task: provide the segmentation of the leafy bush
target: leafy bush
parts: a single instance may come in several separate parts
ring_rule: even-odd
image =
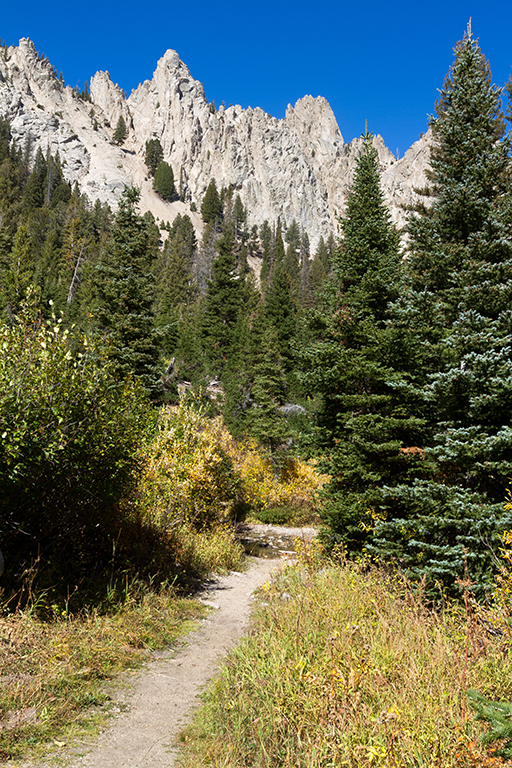
[[[261,510],[256,514],[259,521],[265,524],[280,525],[285,525],[293,518],[295,510],[290,507],[268,507]]]
[[[143,475],[138,489],[139,505],[143,520],[162,530],[167,530],[180,525],[190,525],[200,530],[229,519],[233,510],[239,486],[238,478],[225,446],[230,436],[220,419],[208,419],[202,410],[182,403],[179,407],[163,409],[160,415],[156,436],[148,451]]]
[[[512,530],[507,530],[502,533],[501,540],[503,545],[499,551],[500,558],[499,565],[499,570],[496,577],[496,587],[494,595],[495,603],[499,613],[500,619],[500,629],[510,637],[512,634]],[[512,493],[509,489],[508,494],[508,500],[504,507],[507,512],[512,512]]]
[[[254,510],[257,518],[263,521],[262,514],[266,515],[266,509],[289,509],[288,522],[293,518],[295,522],[300,522],[305,518],[314,517],[316,509],[316,494],[326,481],[328,476],[319,474],[314,461],[304,461],[296,457],[287,457],[276,470],[271,458],[265,451],[258,447],[255,441],[240,443],[232,440],[228,448],[240,477],[241,486],[240,493],[240,500],[246,508]]]
[[[225,446],[231,437],[220,419],[209,419],[201,409],[182,402],[178,408],[162,408],[155,437],[146,450],[144,466],[135,495],[138,502],[130,507],[146,539],[153,538],[155,545],[152,553],[154,570],[162,570],[161,558],[164,552],[167,566],[196,577],[203,577],[212,572],[224,572],[241,566],[243,551],[229,522],[234,512],[239,489],[239,479]]]
[[[55,316],[46,322],[33,308],[26,307],[13,325],[0,328],[0,488],[0,532],[6,564],[6,575],[12,588],[18,589],[23,572],[38,558],[48,579],[66,577],[67,584],[100,567],[112,553],[111,537],[117,535],[119,524],[118,502],[132,490],[140,464],[140,451],[151,424],[149,405],[133,382],[116,383],[101,349],[89,339],[72,335]]]
[[[504,638],[509,644],[512,638],[512,531],[504,531],[501,537],[503,546],[498,549],[498,571],[495,578],[495,586],[492,604],[479,606],[479,614],[483,623],[492,628],[493,633]],[[507,511],[512,509],[512,501],[509,500],[505,507]]]

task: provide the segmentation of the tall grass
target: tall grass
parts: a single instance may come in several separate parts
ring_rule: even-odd
[[[48,746],[63,747],[69,740],[82,737],[104,720],[113,706],[104,684],[125,669],[138,667],[150,658],[150,651],[171,645],[181,635],[191,628],[193,620],[204,614],[204,609],[192,600],[178,599],[173,589],[163,586],[159,589],[137,582],[126,582],[123,594],[107,595],[106,602],[113,601],[110,610],[83,612],[76,617],[54,605],[55,614],[42,622],[29,610],[0,617],[0,762],[47,752]]]
[[[304,553],[301,565],[287,568],[274,582],[265,585],[250,636],[235,650],[207,694],[194,725],[183,733],[185,767],[220,766],[224,768],[328,768],[332,766],[399,768],[448,768],[505,764],[488,749],[481,748],[475,739],[482,726],[476,725],[465,704],[465,689],[474,687],[489,697],[512,698],[512,658],[509,645],[490,641],[487,632],[474,623],[467,624],[465,613],[455,608],[442,614],[433,614],[406,584],[377,570],[366,570],[347,564],[317,568],[318,554]]]

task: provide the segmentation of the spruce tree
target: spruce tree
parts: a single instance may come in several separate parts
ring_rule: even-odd
[[[28,178],[23,194],[23,202],[26,212],[29,213],[42,206],[45,198],[45,179],[47,171],[47,164],[40,148],[38,148],[33,169]]]
[[[202,326],[205,353],[205,357],[209,361],[210,373],[217,376],[221,374],[234,342],[234,332],[239,317],[241,294],[240,288],[241,284],[237,271],[237,261],[235,253],[235,240],[231,229],[227,228],[220,239],[216,243],[217,256],[212,265],[212,273],[211,278],[207,283],[207,290],[204,301],[204,308]]]
[[[157,259],[155,270],[157,277],[155,304],[159,309],[158,315],[162,313],[164,307],[175,308],[184,304],[188,304],[195,298],[196,290],[192,270],[193,261],[197,246],[197,241],[194,228],[189,216],[178,214],[173,222],[167,239],[162,250]]]
[[[11,137],[10,124],[7,119],[2,117],[0,120],[0,164],[10,157],[10,149]]]
[[[225,391],[225,398],[223,410],[223,416],[232,434],[239,435],[247,433],[247,416],[253,400],[252,391],[255,374],[255,367],[258,361],[262,346],[262,339],[263,331],[267,324],[264,314],[260,293],[257,287],[253,272],[245,275],[240,287],[240,310],[234,334],[234,341],[224,369],[222,378]]]
[[[178,215],[173,222],[171,230],[162,250],[159,254],[155,264],[156,284],[154,308],[158,326],[165,326],[167,330],[163,344],[167,352],[173,352],[177,339],[184,309],[195,299],[197,291],[192,270],[192,266],[197,244],[194,228],[190,219],[187,215]]]
[[[208,281],[211,277],[212,265],[217,255],[216,244],[219,238],[219,233],[217,233],[214,224],[208,224],[205,228],[202,236],[200,245],[197,251],[194,261],[194,275],[198,290],[201,296],[204,296],[207,290],[207,285]]]
[[[113,362],[116,375],[120,378],[132,376],[139,380],[149,395],[154,391],[158,377],[157,370],[158,356],[157,337],[152,306],[155,292],[155,279],[151,269],[157,246],[148,223],[136,211],[140,195],[139,190],[132,187],[125,190],[116,213],[112,233],[105,253],[96,268],[96,322],[100,330],[106,332],[109,340],[109,355]]]
[[[147,141],[145,147],[145,163],[148,169],[149,176],[154,176],[159,164],[163,161],[163,149],[160,140],[155,138]]]
[[[128,133],[127,127],[123,115],[120,115],[117,122],[113,137],[113,141],[120,146],[124,143],[127,137]]]
[[[201,206],[201,215],[204,222],[215,225],[222,220],[222,206],[215,179],[212,179],[209,184],[205,193]]]
[[[246,221],[247,213],[242,203],[239,195],[237,193],[233,206],[233,216],[235,228],[235,232],[238,234],[239,230],[242,229],[243,225]]]
[[[289,244],[286,250],[283,265],[284,270],[288,277],[293,297],[297,301],[299,297],[300,290],[301,274],[299,259],[299,253],[293,244]]]
[[[302,297],[302,302],[303,306],[309,309],[314,308],[317,304],[318,297],[326,281],[330,271],[332,251],[321,236],[316,251],[307,273],[305,285],[303,286]]]
[[[410,274],[410,288],[395,307],[395,323],[407,327],[409,347],[420,372],[415,383],[418,397],[416,413],[424,419],[423,433],[417,447],[430,467],[429,473],[411,473],[410,482],[386,490],[387,520],[378,523],[370,550],[379,557],[393,557],[413,576],[452,589],[456,576],[462,577],[466,566],[480,593],[494,568],[492,550],[499,546],[498,534],[512,519],[502,511],[506,488],[512,473],[512,431],[510,420],[512,397],[512,209],[510,167],[510,144],[501,107],[501,90],[492,84],[490,67],[470,32],[455,48],[455,59],[445,81],[431,122],[434,142],[430,166],[432,205],[410,221],[410,253],[406,263]]]
[[[264,290],[264,307],[266,317],[276,330],[280,353],[287,371],[291,371],[293,364],[292,342],[296,332],[296,304],[293,299],[290,279],[285,269],[284,259],[285,259],[284,245],[280,229],[278,228],[276,238],[272,268]]]
[[[153,188],[164,200],[171,202],[175,195],[174,178],[172,169],[169,164],[162,160],[158,165],[154,175]]]
[[[370,134],[365,134],[342,224],[341,244],[334,257],[333,272],[321,311],[311,317],[311,331],[317,338],[303,354],[304,368],[303,383],[307,390],[320,396],[317,418],[316,441],[322,468],[332,477],[325,489],[322,516],[334,538],[343,542],[352,551],[361,549],[382,503],[382,486],[404,471],[399,452],[402,437],[415,426],[403,411],[395,386],[400,383],[400,374],[394,369],[393,351],[394,343],[387,326],[389,301],[396,299],[400,267],[398,234],[390,221],[380,186],[378,157]]]
[[[2,290],[2,305],[10,321],[17,314],[25,300],[26,294],[29,286],[34,284],[35,278],[36,266],[27,224],[22,224],[18,229],[14,238],[13,246],[6,265],[0,277],[0,286]]]
[[[262,249],[262,260],[260,276],[260,281],[263,286],[266,282],[270,273],[272,258],[272,231],[266,219],[260,227],[259,234],[259,238]]]
[[[285,403],[287,387],[286,377],[282,359],[279,352],[278,336],[274,327],[267,323],[259,337],[260,343],[254,367],[254,377],[251,389],[251,406],[247,411],[246,416],[247,432],[269,451],[274,460],[276,451],[289,435],[289,429],[286,419],[279,408]]]

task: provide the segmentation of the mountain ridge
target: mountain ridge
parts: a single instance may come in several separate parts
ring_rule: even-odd
[[[248,213],[248,226],[280,220],[286,227],[295,219],[315,246],[320,237],[337,231],[337,219],[343,211],[361,141],[359,137],[346,144],[327,99],[306,95],[288,107],[284,118],[274,118],[258,107],[222,106],[217,109],[207,100],[202,83],[194,79],[176,51],[168,50],[159,60],[151,80],[144,81],[127,97],[106,71],[96,73],[90,80],[90,101],[62,83],[48,59],[39,56],[32,41],[23,37],[17,46],[4,47],[0,60],[0,115],[10,120],[12,134],[18,146],[34,155],[36,147],[59,154],[66,180],[75,184],[93,201],[98,199],[115,207],[125,187],[133,183],[141,188],[141,211],[149,210],[162,221],[171,221],[177,213],[188,212],[199,232],[202,226],[199,214],[189,211],[192,202],[198,210],[209,180],[215,178],[219,187],[233,185]],[[401,227],[405,220],[404,209],[415,201],[414,189],[425,185],[429,137],[428,132],[399,159],[390,152],[379,135],[373,136],[382,171],[382,186],[393,220]],[[161,141],[165,159],[171,165],[183,202],[166,203],[153,191],[144,161],[145,142],[156,137]],[[121,114],[128,127],[128,136],[122,148],[113,143],[113,132]]]

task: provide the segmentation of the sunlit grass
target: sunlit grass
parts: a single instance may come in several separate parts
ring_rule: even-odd
[[[451,768],[467,766],[495,766],[503,764],[490,750],[481,748],[476,738],[482,729],[466,706],[465,691],[472,687],[493,698],[512,699],[512,659],[509,645],[498,640],[491,641],[484,628],[473,622],[469,628],[464,611],[455,607],[440,614],[431,612],[408,585],[375,569],[363,570],[353,565],[322,564],[319,552],[303,551],[300,565],[288,568],[277,580],[265,586],[250,636],[234,651],[209,692],[193,726],[181,735],[185,746],[184,766],[206,766],[274,768],[326,768],[330,766],[405,768]]]

